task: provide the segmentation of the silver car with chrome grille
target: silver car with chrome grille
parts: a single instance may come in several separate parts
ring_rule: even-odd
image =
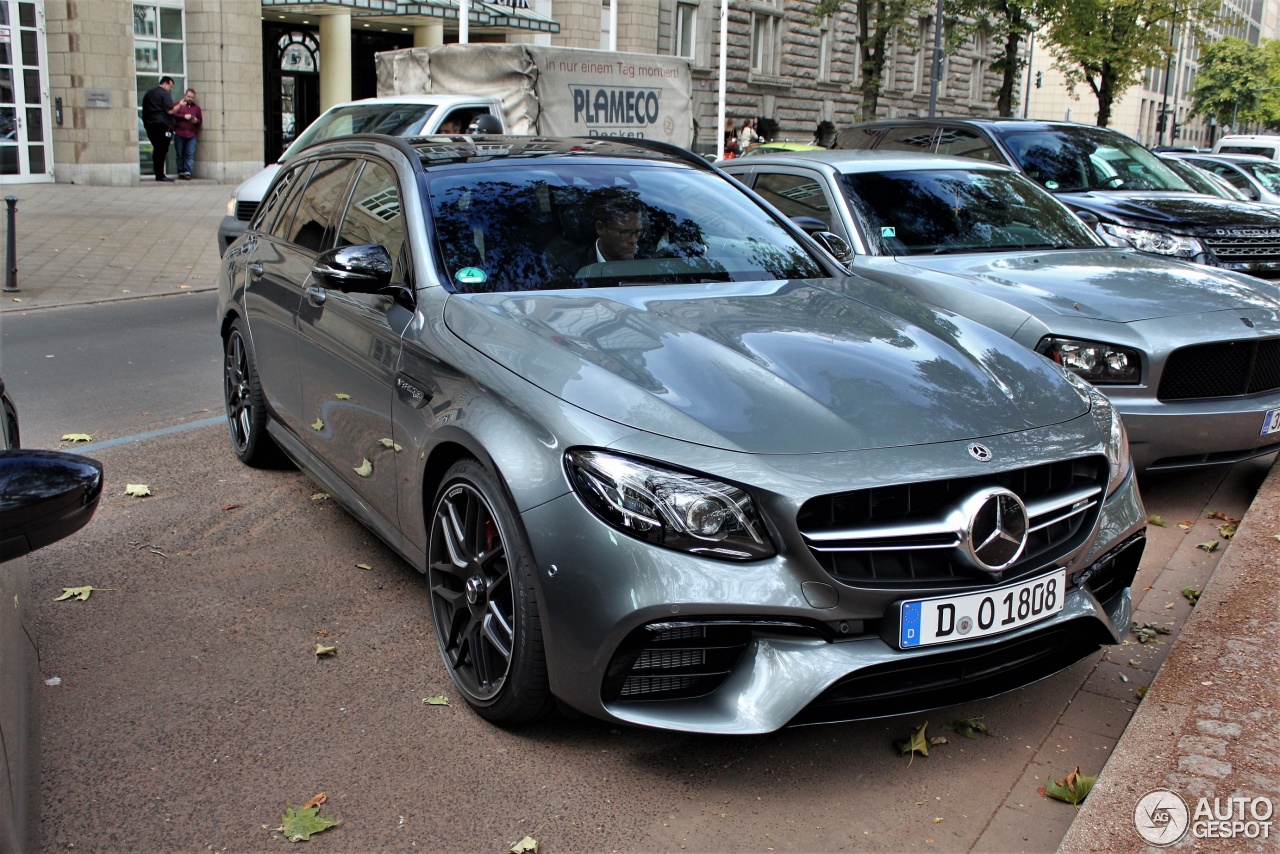
[[[1108,246],[1053,196],[1010,168],[964,158],[890,152],[830,151],[764,156],[724,167],[782,210],[848,243],[847,268],[977,321],[1045,355],[1102,389],[1124,416],[1137,468],[1155,470],[1224,464],[1280,450],[1280,288],[1274,283],[1232,272]]]
[[[434,624],[444,670],[477,714],[506,725],[529,721],[561,703],[602,719],[699,733],[762,733],[796,722],[881,716],[970,700],[1026,685],[1124,637],[1131,618],[1130,586],[1143,549],[1145,521],[1121,420],[1104,396],[1069,372],[974,322],[843,270],[795,227],[696,155],[657,142],[516,137],[394,139],[359,135],[311,147],[283,167],[248,230],[223,259],[219,304],[228,426],[234,455],[255,466],[284,453],[423,574],[421,613]]]

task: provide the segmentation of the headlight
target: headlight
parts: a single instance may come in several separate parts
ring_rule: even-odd
[[[227,203],[226,214],[229,217],[235,217],[237,213],[237,198],[233,195]]]
[[[1110,466],[1110,472],[1107,494],[1113,493],[1123,482],[1132,468],[1132,463],[1126,431],[1119,413],[1108,399],[1097,389],[1069,371],[1063,371],[1066,378],[1090,404],[1090,412],[1095,419],[1104,441],[1104,450]]]
[[[1136,350],[1100,342],[1054,337],[1045,337],[1035,350],[1093,384],[1138,384],[1140,380],[1140,354]]]
[[[701,555],[732,560],[755,560],[776,554],[751,497],[741,488],[692,474],[594,450],[576,449],[566,452],[566,463],[573,486],[586,505],[604,521],[628,535],[662,546]]]
[[[1206,250],[1198,239],[1143,229],[1139,229],[1104,223],[1101,228],[1101,236],[1109,245],[1121,247],[1131,247],[1143,252],[1182,258],[1193,258]]]

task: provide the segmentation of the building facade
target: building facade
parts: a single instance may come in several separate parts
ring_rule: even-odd
[[[149,173],[150,150],[138,112],[142,95],[166,75],[175,78],[175,95],[194,87],[205,118],[196,160],[196,177],[233,184],[258,171],[327,105],[376,94],[373,55],[382,50],[463,41],[457,0],[0,0],[0,182],[48,181],[130,186]],[[820,132],[856,121],[860,115],[858,51],[855,4],[821,20],[814,18],[815,0],[730,0],[727,23],[726,114],[737,126],[747,117],[758,118],[773,138],[808,141]],[[721,0],[467,0],[466,42],[517,42],[605,50],[616,41],[617,51],[683,56],[691,62],[698,133],[692,146],[714,151],[718,135]],[[934,20],[926,17],[906,23],[895,35],[879,107],[881,118],[928,111]],[[997,46],[980,33],[947,58],[936,108],[947,115],[990,115],[999,78],[991,71]]]

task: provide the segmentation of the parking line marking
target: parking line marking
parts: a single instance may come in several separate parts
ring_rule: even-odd
[[[163,436],[211,426],[225,422],[225,416],[216,416],[201,420],[159,429],[143,433],[85,445],[72,446],[66,449],[75,453],[85,453],[142,441]]]

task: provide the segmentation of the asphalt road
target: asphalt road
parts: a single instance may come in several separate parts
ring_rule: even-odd
[[[1035,794],[1047,774],[1100,769],[1134,706],[1133,684],[1118,681],[1083,704],[1070,702],[1096,662],[1089,660],[1040,683],[989,701],[900,718],[789,730],[757,738],[714,738],[638,730],[585,719],[556,719],[526,730],[504,731],[483,722],[457,699],[439,661],[422,578],[294,471],[255,471],[235,462],[220,424],[92,452],[106,466],[107,486],[97,518],[82,532],[31,556],[43,679],[59,681],[44,688],[44,851],[274,850],[285,844],[275,831],[285,807],[327,792],[323,813],[345,821],[311,842],[333,851],[413,850],[502,852],[528,833],[545,851],[1052,851],[1074,816],[1070,807]],[[5,317],[3,367],[35,447],[72,429],[112,439],[219,413],[218,354],[209,355],[210,298],[184,297]],[[1136,589],[1187,543],[1175,523],[1214,508],[1242,514],[1271,461],[1143,480],[1148,509],[1168,519],[1166,528],[1154,528]],[[925,721],[951,741],[908,763],[891,745]],[[994,735],[970,742],[942,729],[948,721],[980,716]],[[63,587],[97,587],[87,602],[53,602]],[[125,497],[125,483],[149,484],[150,498]],[[336,657],[317,660],[314,644],[338,647]],[[454,698],[448,707],[422,703],[436,694]],[[94,372],[82,378],[68,360]]]

